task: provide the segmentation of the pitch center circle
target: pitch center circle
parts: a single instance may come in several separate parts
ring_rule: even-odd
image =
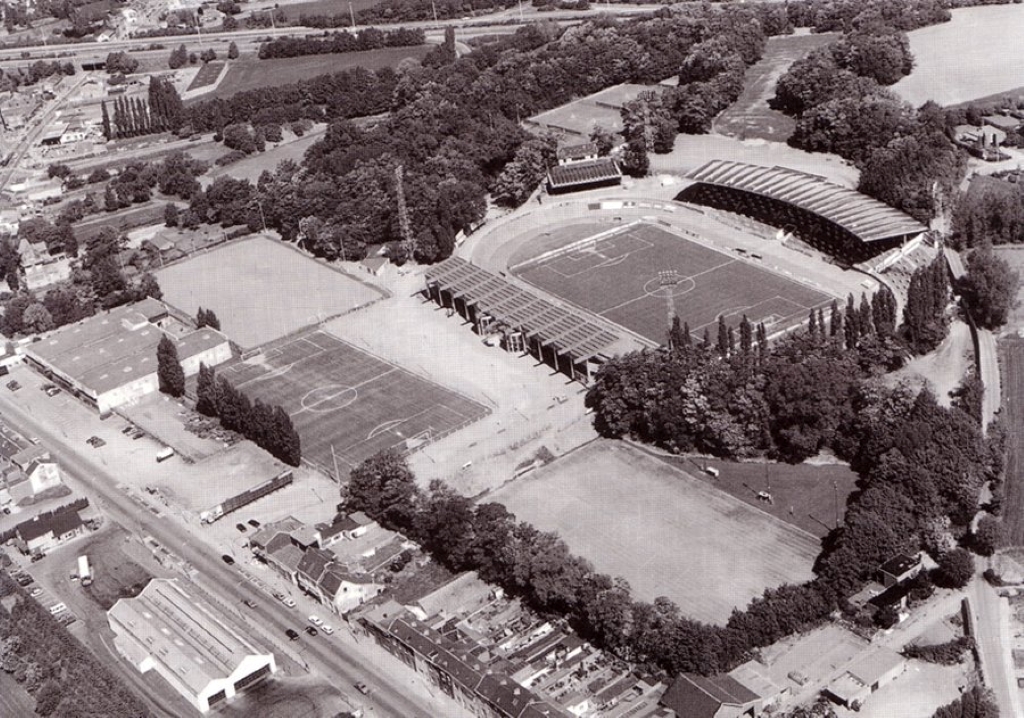
[[[644,285],[644,293],[650,296],[663,298],[670,297],[677,297],[694,290],[696,285],[692,278],[687,278],[681,279],[678,283],[670,285],[662,285],[659,276],[648,280]]]
[[[323,413],[334,411],[345,408],[354,402],[358,397],[358,391],[353,387],[337,384],[318,387],[309,391],[302,397],[301,407],[307,411]]]

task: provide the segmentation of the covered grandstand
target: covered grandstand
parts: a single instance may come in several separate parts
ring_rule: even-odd
[[[927,227],[900,211],[855,191],[832,183],[820,177],[781,167],[766,167],[724,160],[712,160],[687,175],[694,183],[679,194],[677,200],[711,207],[747,216],[792,233],[815,248],[851,265],[867,260],[913,239],[927,231]]]
[[[564,308],[458,257],[452,257],[427,270],[425,277],[428,297],[469,321],[480,335],[498,338],[507,351],[528,352],[574,379],[587,383],[602,363],[620,351],[637,347],[580,312]]]

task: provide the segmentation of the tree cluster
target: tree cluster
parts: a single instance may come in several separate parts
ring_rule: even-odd
[[[168,61],[169,68],[173,70],[181,68],[188,64],[189,60],[189,54],[185,45],[181,44],[171,52]]]
[[[788,16],[795,26],[812,28],[816,32],[849,32],[861,27],[880,24],[904,32],[949,21],[951,17],[949,10],[951,4],[941,0],[867,0],[841,0],[837,3],[830,0],[796,0],[787,4]],[[965,4],[974,4],[973,0],[966,0]]]
[[[0,607],[0,669],[11,676],[34,697],[36,715],[58,718],[77,718],[84,715],[100,715],[149,716],[150,712],[144,704],[38,602],[28,597],[5,572],[0,572],[0,596],[6,600]],[[13,604],[5,603],[13,595]]]
[[[196,410],[205,415],[219,418],[222,426],[227,430],[236,431],[288,465],[297,466],[301,463],[301,440],[289,416],[282,407],[268,405],[257,399],[253,402],[243,393],[235,388],[223,377],[216,377],[214,369],[201,363],[197,380]]]
[[[974,640],[968,636],[961,636],[940,644],[924,645],[910,644],[904,648],[902,652],[906,657],[943,665],[954,665],[961,662],[965,653],[974,647]]]
[[[987,246],[983,246],[968,253],[966,264],[967,273],[956,288],[962,299],[965,308],[979,326],[989,329],[996,329],[1006,323],[1010,312],[1017,303],[1017,295],[1020,284],[1020,275],[1012,269],[1006,260],[998,256]]]
[[[196,324],[197,328],[209,327],[219,331],[221,328],[220,320],[212,309],[208,310],[200,306],[197,313],[196,320]]]
[[[669,339],[672,350],[635,352],[614,358],[601,368],[587,394],[587,405],[595,411],[595,426],[602,435],[617,438],[627,436],[677,452],[697,451],[732,458],[768,455],[797,463],[826,447],[844,447],[856,414],[854,408],[860,380],[901,365],[904,349],[894,334],[895,304],[884,289],[870,303],[864,296],[859,306],[850,298],[844,311],[834,303],[827,318],[822,310],[811,312],[806,333],[782,339],[769,349],[763,327],[754,327],[743,317],[738,334],[720,318],[715,343],[707,330],[700,345],[692,341],[688,327],[675,327]]]
[[[936,348],[948,334],[948,320],[946,312],[950,296],[950,286],[944,258],[939,256],[931,264],[915,269],[909,284],[901,331],[909,347],[917,354],[924,354]]]
[[[964,691],[960,697],[948,704],[941,707],[933,714],[932,718],[997,718],[999,714],[998,707],[990,692],[982,686],[975,685]]]
[[[157,349],[157,376],[160,391],[174,397],[182,397],[185,392],[185,376],[178,353],[176,344],[169,336],[165,335],[160,338]]]
[[[105,66],[107,73],[112,75],[116,73],[127,75],[136,72],[139,66],[139,61],[126,52],[111,52],[106,56]]]
[[[367,25],[377,23],[390,23],[425,20],[432,20],[436,15],[437,19],[452,19],[512,7],[516,4],[510,0],[436,0],[432,3],[426,0],[383,0],[382,2],[355,12],[358,25]],[[352,23],[348,13],[334,16],[326,22],[337,23],[324,26],[337,27]],[[302,15],[301,24],[319,28],[322,25],[310,24],[311,18],[315,23],[317,18]]]
[[[280,37],[261,44],[257,55],[261,59],[286,58],[322,54],[336,54],[371,50],[389,47],[419,46],[425,44],[425,33],[418,29],[398,29],[386,32],[370,26],[354,33],[346,32],[325,33],[320,36],[307,35],[303,37],[293,36]]]
[[[975,178],[967,192],[962,194],[955,205],[952,220],[950,242],[960,249],[981,246],[987,244],[995,245],[1024,243],[1024,185],[1016,172],[1001,176],[997,174],[990,178]]]

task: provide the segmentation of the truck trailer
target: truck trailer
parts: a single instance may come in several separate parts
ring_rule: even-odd
[[[92,575],[90,566],[87,555],[83,555],[78,558],[78,573],[81,586],[89,586],[92,582]]]

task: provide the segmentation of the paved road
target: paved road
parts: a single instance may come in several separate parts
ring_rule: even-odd
[[[1001,600],[993,587],[982,579],[979,572],[967,590],[977,623],[976,640],[980,656],[985,684],[993,691],[1001,716],[1022,716],[1019,692],[1016,688],[1009,642],[1009,628],[1005,609],[1001,608]]]
[[[227,566],[176,520],[165,515],[161,518],[143,510],[124,493],[116,488],[118,481],[108,468],[83,455],[60,434],[27,413],[17,402],[17,394],[0,393],[0,404],[5,421],[27,435],[39,437],[69,476],[85,487],[88,495],[100,498],[104,513],[130,530],[136,529],[150,535],[192,565],[200,575],[199,582],[225,605],[234,606],[251,593],[238,589],[241,577],[236,570]],[[369,698],[358,697],[357,701],[372,709],[375,716],[394,716],[401,718],[418,715],[458,716],[465,714],[452,703],[437,697],[429,701],[409,688],[413,673],[397,660],[389,658],[388,674],[367,672],[368,661],[366,648],[360,648],[344,630],[334,636],[302,637],[302,651],[308,665],[317,673],[346,693],[354,692],[349,687],[362,680],[374,690]],[[306,622],[301,614],[271,600],[260,600],[255,613],[271,635],[282,636],[287,628],[301,629]]]

